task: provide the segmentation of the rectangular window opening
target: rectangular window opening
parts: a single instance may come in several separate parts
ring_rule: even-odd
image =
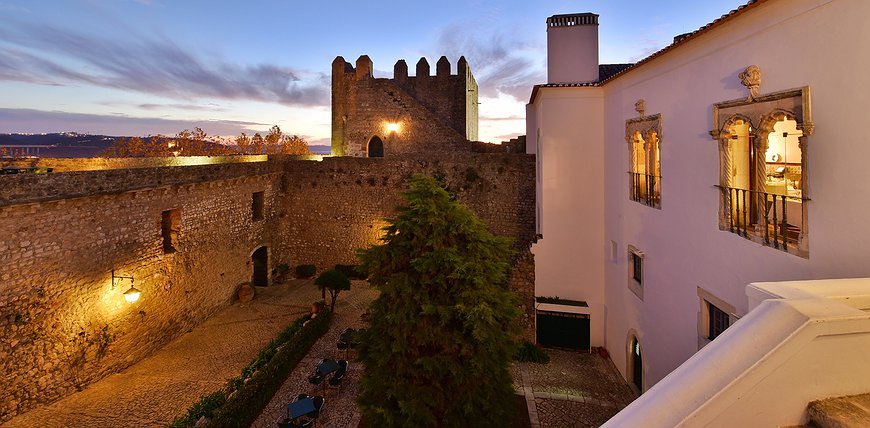
[[[725,331],[730,325],[730,318],[728,314],[710,302],[706,302],[708,307],[709,320],[708,337],[709,340],[713,340]]]
[[[631,245],[628,245],[628,255],[627,259],[628,265],[628,287],[639,299],[643,300],[643,263],[645,256],[644,252]]]
[[[643,284],[643,278],[642,274],[643,266],[643,257],[635,251],[631,251],[632,275],[632,279],[639,284]]]
[[[161,226],[162,241],[164,253],[173,253],[177,251],[176,247],[180,225],[180,209],[174,209],[170,210],[162,211]]]
[[[264,191],[254,192],[252,195],[252,217],[253,221],[264,220]]]

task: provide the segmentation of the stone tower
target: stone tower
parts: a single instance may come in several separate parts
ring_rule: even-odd
[[[431,76],[429,62],[423,57],[416,63],[416,76],[408,76],[408,64],[403,60],[396,61],[393,78],[373,78],[373,63],[367,55],[358,57],[355,67],[338,55],[332,63],[332,156],[380,157],[395,154],[460,151],[470,151],[470,142],[478,139],[478,87],[465,58],[458,59],[456,74],[452,74],[450,61],[444,55],[436,62],[436,74]]]

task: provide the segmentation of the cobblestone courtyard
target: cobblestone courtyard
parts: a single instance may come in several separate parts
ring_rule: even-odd
[[[282,328],[310,309],[310,303],[320,298],[320,293],[310,280],[293,280],[289,284],[260,289],[255,301],[242,305],[236,303],[212,316],[209,320],[171,343],[150,357],[119,373],[92,384],[82,391],[8,421],[3,427],[108,427],[123,426],[164,427],[183,412],[201,396],[222,387],[227,379],[236,375]],[[549,364],[517,363],[512,368],[514,387],[526,400],[532,427],[597,427],[633,400],[634,395],[611,363],[595,354],[548,350],[552,360]],[[377,294],[364,281],[354,281],[351,291],[340,294],[331,328],[313,347],[288,378],[252,426],[258,428],[275,427],[286,412],[286,405],[298,394],[324,395],[326,400],[318,427],[357,427],[360,416],[353,401],[358,392],[361,367],[352,360],[341,390],[326,389],[308,384],[307,379],[322,358],[344,359],[346,354],[335,347],[341,333],[347,327],[364,328],[360,317]]]
[[[212,316],[205,322],[172,342],[149,357],[119,373],[111,375],[77,392],[50,405],[37,408],[5,423],[2,427],[112,427],[125,426],[148,427],[164,427],[181,414],[201,396],[221,388],[228,378],[236,376],[247,363],[286,326],[301,315],[310,311],[311,302],[320,299],[320,294],[312,280],[294,280],[285,285],[257,289],[258,294],[252,302],[245,304],[235,303]],[[359,291],[353,290],[341,294],[340,299],[350,299]]]

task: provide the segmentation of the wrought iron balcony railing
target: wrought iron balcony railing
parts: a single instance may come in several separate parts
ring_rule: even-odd
[[[660,190],[660,176],[641,173],[629,172],[631,185],[630,194],[631,200],[641,203],[651,207],[660,208],[661,199]]]
[[[803,225],[803,204],[808,198],[723,186],[715,186],[720,189],[722,196],[722,210],[724,217],[723,221],[725,228],[731,232],[762,244],[786,251],[790,248],[797,248],[798,243],[801,238]]]

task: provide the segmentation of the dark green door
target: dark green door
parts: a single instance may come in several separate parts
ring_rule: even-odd
[[[565,348],[579,350],[590,350],[590,320],[588,315],[545,311],[538,311],[536,316],[537,320],[536,334],[538,344],[543,346]]]

